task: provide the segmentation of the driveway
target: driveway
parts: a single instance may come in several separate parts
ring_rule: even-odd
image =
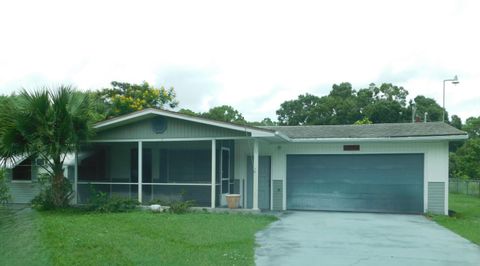
[[[292,212],[285,215],[278,221],[256,235],[257,247],[255,257],[257,265],[390,265],[408,265],[412,266],[421,265],[480,265],[480,247],[429,220],[422,216],[414,215],[320,212]]]

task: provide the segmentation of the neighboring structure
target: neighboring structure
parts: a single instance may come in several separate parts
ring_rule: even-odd
[[[225,195],[231,193],[241,193],[241,205],[245,208],[276,210],[318,210],[405,213],[448,213],[448,141],[467,139],[467,134],[444,123],[417,123],[332,126],[252,127],[210,120],[162,110],[147,109],[98,123],[95,127],[97,131],[96,137],[82,149],[68,171],[74,184],[75,200],[79,203],[87,202],[92,187],[97,191],[136,198],[144,204],[155,200],[192,199],[200,206],[213,208],[226,205]]]

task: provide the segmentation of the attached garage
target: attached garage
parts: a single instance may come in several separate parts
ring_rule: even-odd
[[[350,154],[346,155],[336,154],[334,155],[287,155],[287,209],[300,210],[358,211],[363,212],[412,213],[423,213],[424,205],[424,154]]]

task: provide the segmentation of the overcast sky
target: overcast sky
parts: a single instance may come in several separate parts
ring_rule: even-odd
[[[421,94],[442,102],[442,80],[458,75],[461,83],[457,86],[446,84],[446,106],[448,111],[464,118],[480,115],[480,1],[321,1],[203,1],[48,1],[18,1],[0,2],[0,93],[8,94],[23,87],[31,89],[45,85],[72,84],[83,90],[105,87],[113,80],[133,83],[146,81],[157,86],[175,87],[181,108],[189,108],[195,111],[205,111],[214,106],[225,104],[234,106],[249,120],[260,120],[265,117],[276,118],[275,112],[281,103],[307,92],[321,96],[328,93],[333,83],[350,82],[357,89],[367,87],[369,83],[391,82],[403,86],[414,96]]]

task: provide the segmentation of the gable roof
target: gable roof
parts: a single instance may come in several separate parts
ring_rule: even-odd
[[[98,123],[94,125],[94,128],[100,131],[131,123],[137,121],[157,116],[161,116],[179,119],[187,121],[209,125],[234,130],[250,133],[252,137],[270,137],[275,136],[275,132],[269,129],[245,125],[241,125],[233,123],[214,120],[180,113],[172,111],[148,108],[143,110],[112,118]]]
[[[467,133],[442,122],[430,122],[428,123],[391,123],[379,124],[357,125],[325,125],[303,126],[266,126],[261,128],[277,131],[281,133],[293,141],[298,140],[339,139],[399,139],[409,138],[450,139],[467,139]]]

